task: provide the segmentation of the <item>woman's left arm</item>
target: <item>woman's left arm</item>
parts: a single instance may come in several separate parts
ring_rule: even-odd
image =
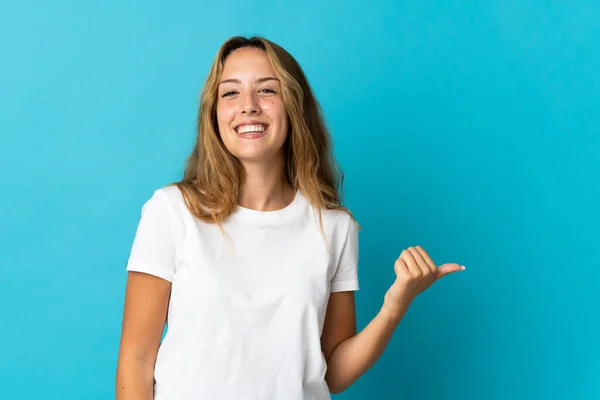
[[[330,295],[323,332],[321,339],[323,352],[327,361],[327,370],[325,378],[331,393],[339,394],[350,386],[374,364],[383,352],[403,315],[389,311],[384,306],[377,315],[360,333],[356,334],[355,319],[354,292],[338,292]]]
[[[356,334],[356,324],[354,292],[331,293],[329,300],[321,341],[324,355],[327,361],[327,370],[325,378],[331,392],[337,394],[345,390],[372,366],[382,354],[398,324],[405,314],[414,298],[438,279],[450,273],[465,269],[458,264],[444,264],[438,268],[427,254],[419,245],[403,251],[395,263],[396,280],[385,295],[384,303],[378,314],[360,333]]]

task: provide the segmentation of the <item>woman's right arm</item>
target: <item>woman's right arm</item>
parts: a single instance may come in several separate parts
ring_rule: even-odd
[[[171,282],[150,274],[130,271],[127,278],[123,318],[121,338],[118,359],[116,378],[116,400],[153,400],[154,370],[156,358],[166,319],[171,288]]]

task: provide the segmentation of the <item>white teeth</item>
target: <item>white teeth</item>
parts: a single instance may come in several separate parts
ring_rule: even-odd
[[[238,134],[251,133],[255,133],[262,132],[266,129],[266,125],[261,124],[257,124],[255,125],[243,125],[237,128],[236,130]]]

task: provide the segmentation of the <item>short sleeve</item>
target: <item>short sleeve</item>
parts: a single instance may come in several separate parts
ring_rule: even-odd
[[[141,215],[127,264],[126,270],[151,274],[171,282],[175,271],[175,244],[173,238],[173,221],[171,208],[167,194],[160,190],[156,190],[150,199],[146,201],[142,207]]]
[[[339,259],[339,262],[334,275],[330,282],[330,292],[353,291],[359,290],[358,271],[358,228],[352,219],[348,228]]]

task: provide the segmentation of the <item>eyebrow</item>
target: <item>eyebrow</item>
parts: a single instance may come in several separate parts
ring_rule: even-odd
[[[279,81],[279,79],[275,77],[261,77],[263,78],[259,78],[254,82],[257,83],[262,83],[266,81],[272,80]],[[219,85],[221,84],[230,82],[233,83],[241,84],[241,82],[239,79],[235,79],[231,78],[232,79],[227,79],[220,82]]]

